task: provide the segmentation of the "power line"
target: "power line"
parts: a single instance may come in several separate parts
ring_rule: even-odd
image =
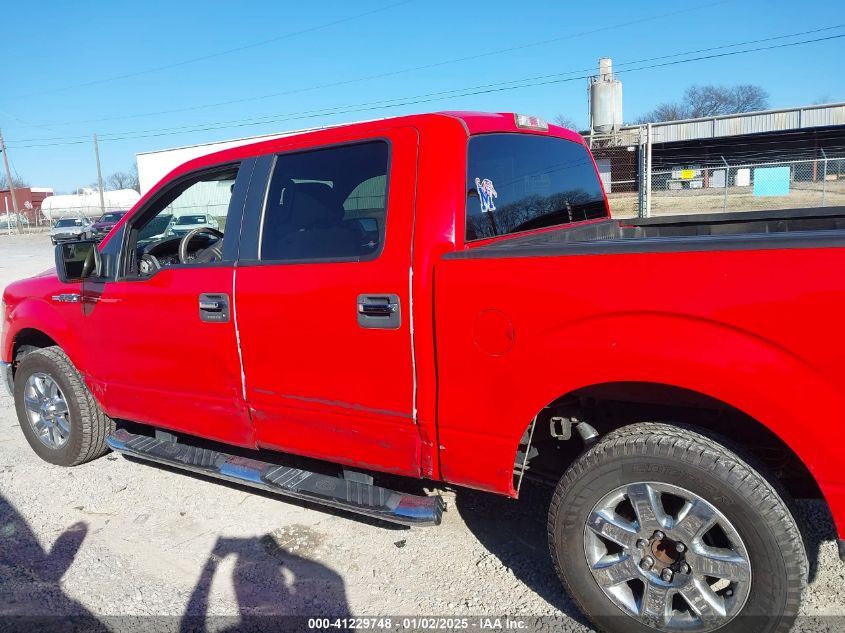
[[[343,86],[359,82],[385,78],[422,70],[427,70],[444,66],[517,51],[581,37],[619,28],[636,25],[648,21],[670,17],[692,11],[698,11],[734,1],[735,0],[718,0],[712,3],[645,17],[593,29],[480,53],[377,74],[261,95],[196,105],[188,107],[127,115],[54,123],[50,125],[59,126],[76,125],[176,113],[255,101],[333,87]],[[184,64],[185,61],[160,68],[163,69]],[[585,69],[577,72],[585,72],[591,69]],[[80,87],[92,84],[79,84]],[[151,70],[143,72],[153,72],[157,69]],[[827,27],[823,30],[838,27]]]
[[[705,48],[618,63],[614,66],[617,68],[666,59],[673,59],[677,63],[683,63],[691,60],[677,60],[679,57],[736,47],[817,33],[845,27],[845,23],[810,30]],[[264,115],[266,116],[189,125],[106,133],[106,135],[133,135],[157,133],[204,131],[212,129],[222,129],[231,125],[237,127],[244,123],[257,125],[277,121],[280,115]],[[577,73],[593,72],[593,68],[589,68],[536,76],[514,80],[484,84],[467,88],[458,88],[421,95],[410,98],[441,96],[450,96],[460,91],[487,88],[496,88],[543,79],[563,77]],[[401,97],[357,104],[302,111],[281,115],[299,118],[310,118],[304,115],[328,115],[345,113],[350,108],[365,106],[394,107],[394,103],[409,98]],[[20,143],[48,141],[67,141],[78,140],[86,143],[88,136],[68,136],[66,137],[49,137],[30,139],[19,139],[12,142]],[[579,76],[569,80],[584,79]],[[804,42],[789,43],[789,45],[800,44]],[[740,53],[747,51],[734,51]]]
[[[811,34],[845,27],[845,23],[811,30],[717,46],[630,61],[615,64],[616,69],[646,62],[713,51]],[[201,131],[218,128],[230,124],[251,123],[258,124],[277,121],[279,115],[267,115],[265,116],[231,120],[200,125],[179,126],[122,132],[114,132],[109,134],[143,134],[157,132],[188,131],[194,130]],[[451,95],[462,90],[505,86],[556,77],[563,77],[577,73],[593,73],[593,67],[559,73],[536,76],[514,80],[481,85],[468,88],[459,88],[426,94],[421,96]],[[347,106],[341,106],[297,112],[289,114],[301,118],[308,118],[299,115],[327,115],[344,113],[346,108],[368,105],[390,107],[388,104],[408,98],[403,97]],[[28,139],[20,142],[47,140],[74,140],[86,137],[57,137],[50,139]],[[573,77],[572,80],[582,79],[585,77]],[[213,128],[203,127],[205,125],[215,126]]]
[[[124,134],[102,139],[111,141],[147,138],[169,135],[175,132],[187,133],[254,126],[263,124],[333,115],[363,112],[377,109],[401,107],[441,100],[445,98],[457,98],[574,81],[587,78],[591,75],[560,78],[560,74],[511,81],[504,83],[517,85],[488,84],[477,86],[423,94],[414,96],[341,106],[319,110],[289,113],[284,115],[212,123],[202,126],[189,126],[153,129],[133,132],[115,132],[114,135]],[[797,46],[843,38],[845,34],[830,36],[732,51],[674,60],[621,70],[617,73],[636,72],[692,62]],[[85,140],[73,141],[66,142],[19,145],[14,148],[40,147],[81,144]],[[740,46],[747,43],[739,43],[731,46]]]
[[[18,99],[49,94],[83,87],[87,87],[140,76],[204,61],[262,46],[293,37],[309,33],[352,21],[394,8],[411,2],[413,0],[402,0],[386,6],[303,29],[286,33],[278,36],[244,45],[152,68],[71,85],[49,89],[10,97],[14,99]]]
[[[813,34],[843,28],[845,24],[838,24],[809,30],[716,46],[623,62],[614,64],[617,70],[622,67],[660,60],[744,46]],[[537,76],[477,86],[475,88],[523,83],[529,81],[558,77],[562,77],[578,73],[594,73],[594,68],[587,68]],[[190,125],[123,132],[114,132],[105,134],[131,134],[185,130],[197,128],[197,125]],[[74,136],[46,137],[31,139],[22,139],[11,141],[20,143],[47,141],[83,140],[88,136]],[[272,96],[284,95],[312,89],[316,87],[298,89],[251,98],[240,99],[227,102],[221,102],[217,105],[236,103]],[[219,122],[217,124],[239,123],[249,121],[258,124],[264,122],[273,122],[274,117],[269,115],[262,117],[257,117]],[[307,111],[292,114],[300,114],[321,113],[332,114],[337,107],[324,109]],[[93,119],[77,123],[97,122],[127,117],[113,117],[104,119]],[[429,95],[440,94],[449,94],[462,89],[453,89],[436,93],[429,93]],[[164,111],[162,113],[192,110],[196,108],[183,108],[178,110]],[[56,126],[68,125],[75,122],[51,123]],[[389,99],[371,103],[387,103],[398,99]],[[338,84],[348,83],[357,80],[349,80]],[[198,131],[206,129],[201,127]],[[325,84],[328,86],[337,84]],[[578,79],[583,77],[574,77]]]

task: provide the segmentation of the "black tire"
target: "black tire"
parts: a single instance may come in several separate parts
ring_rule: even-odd
[[[102,410],[84,383],[79,373],[62,350],[57,345],[35,350],[25,355],[20,361],[14,377],[14,398],[19,423],[26,439],[36,454],[48,463],[61,466],[76,466],[101,456],[107,452],[106,437],[115,430],[114,422]],[[68,405],[70,432],[66,443],[58,448],[49,447],[39,439],[29,420],[24,402],[24,390],[28,378],[35,372],[45,372],[58,384]]]
[[[769,477],[757,470],[722,443],[686,428],[668,424],[642,423],[622,428],[608,435],[574,462],[557,485],[549,511],[548,534],[554,566],[566,590],[582,611],[600,628],[608,632],[651,631],[655,630],[611,601],[592,574],[585,552],[585,532],[588,516],[604,496],[627,484],[648,481],[680,487],[697,495],[716,508],[733,526],[745,545],[751,567],[750,593],[739,614],[719,629],[719,633],[784,633],[789,630],[798,612],[802,593],[807,581],[808,563],[801,533],[787,504],[788,500]]]

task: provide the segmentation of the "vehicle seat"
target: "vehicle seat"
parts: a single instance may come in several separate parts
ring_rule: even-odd
[[[290,213],[281,226],[270,248],[272,252],[285,259],[303,259],[332,258],[358,255],[362,250],[360,235],[344,221],[344,210],[342,204],[331,187],[321,183],[295,183],[291,188],[290,197],[285,193],[284,207],[290,205]]]

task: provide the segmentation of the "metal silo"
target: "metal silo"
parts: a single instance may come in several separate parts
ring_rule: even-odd
[[[622,83],[614,78],[612,67],[612,59],[603,57],[599,61],[599,74],[590,78],[589,90],[590,112],[590,127],[592,132],[603,134],[615,132],[623,125],[622,106]]]

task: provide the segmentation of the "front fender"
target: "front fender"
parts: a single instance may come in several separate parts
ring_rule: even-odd
[[[26,330],[35,330],[51,338],[68,356],[75,365],[75,359],[80,357],[79,351],[81,346],[78,335],[73,330],[71,324],[63,312],[67,309],[79,311],[81,316],[81,306],[77,304],[68,304],[60,307],[52,305],[50,300],[32,297],[24,299],[12,308],[7,316],[7,325],[2,343],[2,359],[11,362],[15,343],[19,335]]]
[[[75,365],[82,357],[84,335],[81,303],[58,302],[52,298],[58,295],[81,294],[81,283],[62,283],[57,277],[53,268],[33,277],[17,281],[6,287],[3,296],[7,309],[2,336],[0,336],[0,358],[8,362],[12,361],[15,342],[23,331],[30,329],[44,334],[60,346]]]

